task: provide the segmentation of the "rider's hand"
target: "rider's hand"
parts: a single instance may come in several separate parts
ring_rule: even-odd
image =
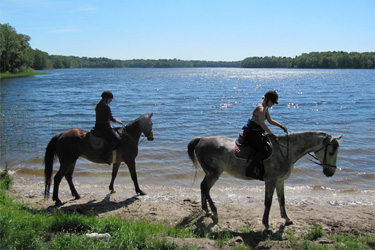
[[[285,133],[289,132],[288,131],[286,127],[282,125],[280,125],[280,128],[284,130]]]

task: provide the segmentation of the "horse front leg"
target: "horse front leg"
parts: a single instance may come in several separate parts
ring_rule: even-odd
[[[146,195],[146,193],[142,191],[139,187],[137,177],[135,161],[134,160],[126,163],[128,166],[131,176],[132,179],[134,184],[136,193],[140,195]]]
[[[112,177],[111,180],[109,187],[110,192],[111,194],[117,192],[114,189],[114,182],[117,176],[118,171],[120,166],[120,163],[113,163]]]
[[[294,223],[288,218],[285,207],[285,202],[284,185],[284,180],[276,185],[276,190],[280,207],[280,213],[282,218],[286,220],[285,225],[290,225]]]
[[[265,208],[262,222],[268,232],[270,230],[269,225],[269,215],[272,203],[273,196],[276,185],[274,181],[266,181],[265,184],[265,203],[264,201]]]

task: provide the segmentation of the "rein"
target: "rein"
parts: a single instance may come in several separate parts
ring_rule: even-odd
[[[143,137],[138,143],[139,146],[144,140],[145,138],[145,136],[141,134],[141,137]],[[125,125],[121,123],[121,125],[124,127],[122,128],[126,130],[126,126]]]
[[[324,158],[323,159],[323,163],[320,163],[320,160],[310,152],[308,152],[309,155],[316,160],[316,161],[309,159],[312,162],[318,165],[322,166],[324,165],[330,167],[337,168],[337,166],[328,164],[326,162],[328,147],[329,143],[326,143],[325,145],[315,152],[318,152],[324,148],[325,148]],[[287,157],[284,156],[279,146],[279,149],[281,154],[288,162],[289,154],[289,135],[287,131],[287,146],[280,144],[276,139],[276,141],[278,145],[283,147],[287,149]]]
[[[289,156],[289,136],[288,132],[286,132],[287,136],[287,146],[281,145],[275,137],[275,140],[276,142],[279,146],[279,150],[284,159],[288,162]],[[287,150],[287,155],[286,158],[281,150],[280,146],[286,148]]]

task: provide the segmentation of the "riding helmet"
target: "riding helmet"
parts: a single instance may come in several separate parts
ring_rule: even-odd
[[[104,91],[101,96],[103,99],[108,99],[109,98],[113,99],[113,95],[111,91]]]
[[[272,101],[273,103],[278,104],[278,95],[276,91],[272,90],[268,91],[266,91],[268,92],[264,95],[267,99]]]

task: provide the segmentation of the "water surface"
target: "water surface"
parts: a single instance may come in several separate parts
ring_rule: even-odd
[[[2,79],[0,85],[0,109],[1,167],[7,165],[17,173],[43,178],[43,158],[46,145],[54,135],[70,128],[81,128],[89,131],[94,126],[95,118],[94,106],[99,101],[102,91],[110,90],[116,95],[111,105],[115,117],[126,122],[136,119],[140,114],[153,113],[155,142],[144,140],[140,145],[140,151],[137,161],[137,172],[141,184],[183,187],[198,187],[203,174],[200,170],[194,183],[195,171],[186,153],[188,141],[195,136],[219,135],[235,138],[267,90],[276,89],[279,94],[279,105],[275,105],[271,111],[272,118],[287,126],[290,132],[320,130],[336,136],[342,135],[338,164],[340,168],[333,177],[327,178],[323,175],[321,167],[313,164],[305,157],[298,162],[292,175],[285,184],[290,188],[302,188],[324,190],[340,190],[344,192],[374,192],[375,167],[375,70],[322,70],[278,69],[196,68],[194,69],[80,69],[50,70],[48,75],[38,75],[28,78]],[[105,165],[95,164],[81,158],[77,164],[75,175],[76,180],[89,183],[109,183],[111,167]],[[224,174],[216,185],[223,188],[234,188],[263,186],[263,182],[255,181],[249,182],[236,179]],[[122,165],[117,182],[132,185],[126,165]],[[283,134],[281,129],[269,126],[275,134]]]

